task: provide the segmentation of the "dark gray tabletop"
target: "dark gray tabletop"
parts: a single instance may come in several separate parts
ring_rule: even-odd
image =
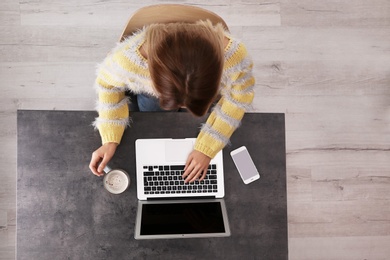
[[[135,177],[135,160],[134,141],[139,138],[196,137],[201,123],[205,122],[206,118],[195,118],[188,113],[132,113],[132,126],[126,131],[121,144],[110,164],[111,168],[122,168],[128,172],[132,182],[130,187],[125,193],[118,195],[111,194],[104,189],[102,179],[93,175],[88,168],[92,152],[100,146],[100,136],[90,125],[97,113],[90,111],[18,111],[18,159],[17,202],[17,259],[209,259],[288,259],[286,177],[285,134],[284,114],[246,114],[239,129],[233,134],[230,145],[224,149],[225,186],[225,199],[232,236],[225,238],[174,239],[166,240],[134,240],[134,229],[137,204]],[[230,156],[230,151],[243,145],[247,147],[261,175],[261,179],[248,185],[243,183]]]

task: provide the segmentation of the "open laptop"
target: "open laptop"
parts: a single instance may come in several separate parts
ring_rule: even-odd
[[[195,138],[185,139],[136,139],[136,160],[137,194],[139,200],[136,220],[135,239],[182,238],[193,237],[213,237],[230,236],[230,231],[225,204],[223,199],[224,193],[223,159],[221,150],[211,161],[205,180],[191,183],[184,183],[182,176],[187,158],[194,146]]]

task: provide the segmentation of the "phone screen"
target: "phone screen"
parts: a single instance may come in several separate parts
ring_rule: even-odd
[[[246,180],[256,176],[259,174],[247,150],[243,148],[243,150],[233,155],[232,156],[233,159],[243,179]]]

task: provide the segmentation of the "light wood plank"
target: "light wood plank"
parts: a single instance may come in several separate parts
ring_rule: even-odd
[[[79,28],[69,27],[43,26],[24,26],[22,27],[8,27],[4,30],[0,30],[0,53],[2,54],[1,61],[4,62],[94,62],[101,62],[110,50],[114,47],[122,28],[113,29]]]
[[[275,97],[284,96],[288,97],[297,95],[302,96],[327,96],[329,97],[342,95],[346,96],[355,95],[390,95],[389,80],[389,71],[386,64],[390,64],[390,56],[385,60],[356,60],[341,59],[308,61],[306,60],[299,60],[299,66],[296,61],[282,61],[274,60],[266,61],[259,57],[254,57],[255,63],[254,74],[256,78],[256,88],[259,96],[273,96]],[[366,66],[368,62],[371,66]],[[305,55],[303,51],[301,55]],[[390,101],[387,98],[386,102]]]
[[[344,201],[295,201],[289,200],[288,210],[289,234],[292,237],[321,237],[354,236],[390,236],[390,201],[385,199],[380,200],[370,201],[366,200]]]
[[[32,98],[19,99],[18,101],[20,104],[18,109],[35,110],[70,110],[79,111],[77,110],[86,111],[95,111],[95,107],[96,103],[94,95],[92,97],[84,98],[55,98],[57,99],[49,98],[36,98],[32,99]],[[98,116],[97,111],[95,116]],[[88,123],[90,122],[85,122]]]
[[[287,192],[288,196],[287,198],[289,206],[289,200],[296,201],[312,201],[312,188],[311,171],[310,169],[298,168],[287,167]],[[287,211],[291,212],[291,208]]]
[[[371,260],[387,260],[390,253],[390,236],[370,236],[348,237],[317,237],[295,238],[289,238],[289,248],[290,260],[341,260],[339,259],[348,260],[364,259]]]
[[[324,149],[309,149],[302,151],[287,151],[287,163],[289,167],[296,168],[308,168],[312,170],[312,174],[317,174],[319,173],[328,175],[332,178],[334,178],[334,170],[339,169],[343,170],[347,168],[355,169],[356,177],[358,171],[367,170],[371,173],[373,169],[378,169],[387,174],[390,168],[389,151],[373,150],[335,149]],[[347,171],[345,176],[350,176],[349,171]],[[321,177],[316,176],[316,179],[320,179]],[[322,168],[327,170],[320,171]]]
[[[53,3],[53,1],[40,1],[38,2],[27,2],[21,4],[21,21],[22,25],[36,25],[43,26],[48,25],[92,27],[106,27],[117,28],[124,25],[131,14],[141,7],[153,4],[159,4],[155,1],[144,1],[141,3],[130,3],[126,1],[116,3],[113,9],[112,3],[97,1],[83,1],[82,3],[78,1],[58,1]],[[202,0],[195,3],[191,1],[176,1],[176,3],[193,5],[202,7],[217,13],[227,21],[228,25],[237,26],[280,26],[281,22],[279,3],[270,3],[266,1],[241,1],[235,4],[233,9],[231,3],[224,1],[211,1]],[[242,19],[242,13],[245,13],[245,19]]]
[[[351,62],[361,61],[365,61],[377,67],[389,61],[389,37],[388,28],[384,27],[367,28],[331,27],[259,27],[252,26],[242,28],[242,36],[252,56],[258,61],[315,61],[319,63],[330,61],[347,65]],[[297,67],[301,63],[295,63]]]
[[[378,170],[370,173],[363,171],[359,171],[358,175],[352,178],[332,179],[324,179],[326,180],[312,182],[313,198],[314,201],[343,201],[356,200],[354,201],[363,200],[390,200],[390,195],[388,191],[390,188],[390,170],[386,175],[388,176],[382,176],[385,172]],[[365,177],[360,176],[360,174],[369,175]],[[344,171],[339,175],[343,177]]]
[[[16,228],[17,227],[14,226],[10,227],[6,228],[8,229],[0,230],[0,259],[5,260],[12,260],[16,259],[15,245],[16,243]]]
[[[16,114],[15,103],[7,99],[0,103],[0,141],[2,145],[2,149],[0,149],[0,165],[2,165],[1,177],[2,183],[0,190],[0,211],[7,213],[5,230],[9,230],[9,226],[15,226],[16,215],[11,214],[16,212],[16,160],[17,162],[16,153],[17,148],[16,145]],[[8,247],[15,242],[7,243],[10,241],[4,241]],[[2,248],[3,243],[0,241],[0,248]],[[0,232],[7,233],[8,236],[8,231],[0,231]]]
[[[390,2],[386,0],[375,0],[371,1],[359,0],[352,0],[348,1],[338,0],[319,1],[303,0],[294,1],[284,0],[282,2],[282,22],[284,26],[317,27],[330,27],[328,26],[337,27],[361,27],[384,26],[389,26],[390,24],[389,14],[390,6]]]
[[[0,208],[0,230],[6,229],[8,224],[8,212],[5,210],[1,210]]]
[[[19,2],[14,0],[4,0],[0,2],[0,25],[5,26],[11,26],[20,25],[20,13]]]
[[[96,93],[94,88],[95,72],[97,63],[91,62],[71,62],[67,63],[63,62],[43,63],[28,63],[26,62],[22,63],[14,62],[12,63],[4,63],[0,64],[0,76],[4,85],[9,87],[3,93],[3,98],[17,98],[19,103],[21,99],[31,99],[50,98],[55,99],[59,98],[66,99],[96,99]],[[69,104],[67,109],[74,109]]]

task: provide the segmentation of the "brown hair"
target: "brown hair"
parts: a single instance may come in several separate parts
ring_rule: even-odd
[[[197,116],[201,116],[205,114],[218,93],[224,62],[224,54],[223,43],[224,35],[222,25],[213,26],[210,21],[200,21],[194,24],[177,23],[163,24],[154,24],[149,26],[146,33],[146,41],[149,69],[154,87],[159,94],[160,107],[166,110],[172,110],[184,106],[192,113]]]

